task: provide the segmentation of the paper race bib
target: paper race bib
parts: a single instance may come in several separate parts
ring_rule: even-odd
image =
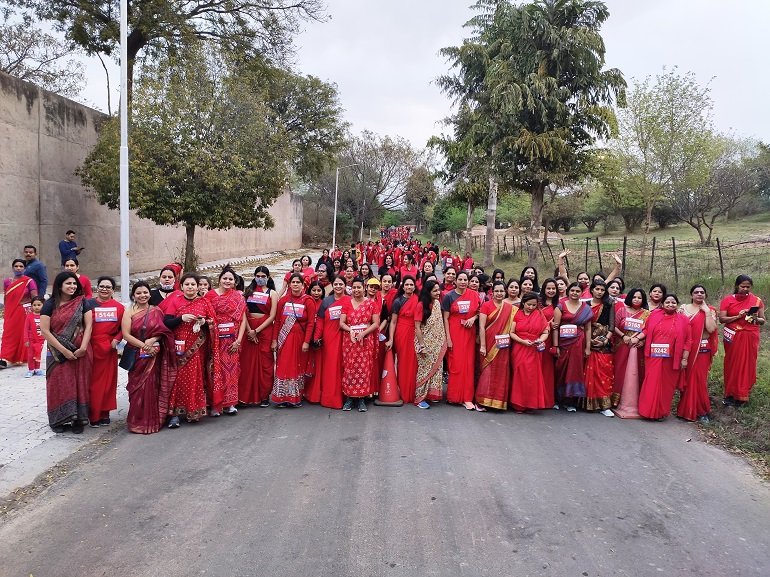
[[[117,322],[118,318],[117,307],[96,307],[93,312],[93,320],[98,323],[103,322]]]
[[[711,352],[710,346],[709,339],[702,339],[700,342],[699,348],[699,352],[702,353],[707,353]]]
[[[175,351],[178,356],[183,356],[185,352],[185,344],[186,344],[184,340],[175,340]]]
[[[457,301],[458,311],[461,314],[465,314],[469,312],[470,310],[470,302],[469,300],[467,301]]]
[[[734,337],[736,333],[736,331],[728,328],[729,327],[724,327],[723,330],[723,339],[724,343],[732,343]]]
[[[368,327],[368,325],[366,324],[358,324],[360,325],[355,325],[350,327],[351,331],[354,335],[358,335],[365,331]]]
[[[536,346],[536,350],[539,352],[544,352],[546,349],[545,343],[541,341]]]
[[[500,349],[510,348],[510,334],[503,334],[501,335],[495,335],[496,347]]]
[[[269,293],[258,293],[256,292],[248,297],[247,302],[251,304],[262,305],[267,305],[269,298]]]
[[[157,342],[153,345],[153,349],[156,354],[160,351],[160,346]],[[139,357],[140,358],[149,358],[153,355],[148,354],[144,352],[140,352]]]
[[[31,311],[31,303],[25,303],[22,305],[25,315],[30,313]]]
[[[217,331],[220,338],[233,338],[236,336],[235,323],[231,322],[227,323],[221,323],[217,325]]]
[[[36,318],[34,319],[36,330],[37,337],[38,336],[42,336],[40,325],[40,318]]]
[[[302,318],[304,314],[305,306],[306,305],[294,303],[285,303],[283,311],[283,316],[290,316],[296,318]]]
[[[624,330],[638,333],[642,331],[643,327],[643,320],[631,317],[627,317],[624,322]]]
[[[559,330],[559,334],[560,338],[567,339],[573,338],[577,337],[578,329],[577,325],[571,324],[563,324],[565,325],[560,325]]]
[[[656,358],[669,358],[671,355],[671,345],[667,343],[651,343],[651,357]]]
[[[341,315],[342,306],[337,305],[339,306],[333,306],[328,308],[329,314],[329,319],[332,320],[339,320]]]

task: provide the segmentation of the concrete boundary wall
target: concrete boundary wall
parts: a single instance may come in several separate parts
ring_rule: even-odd
[[[86,248],[81,255],[81,270],[91,277],[119,273],[119,214],[99,204],[81,184],[74,172],[97,141],[99,124],[106,118],[104,114],[11,76],[0,73],[0,279],[10,275],[10,261],[21,256],[24,244],[36,245],[51,277],[61,267],[57,246],[67,228],[77,231],[78,244]],[[272,230],[234,229],[226,231],[196,230],[196,251],[201,261],[211,261],[235,256],[298,248],[302,241],[302,199],[287,190],[270,209],[276,225]],[[181,256],[185,240],[183,227],[159,226],[132,213],[130,221],[131,271],[138,272],[156,269]]]

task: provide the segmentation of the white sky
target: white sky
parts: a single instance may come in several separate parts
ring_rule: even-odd
[[[433,81],[447,70],[447,65],[438,52],[442,47],[459,44],[468,32],[461,27],[474,13],[468,8],[474,0],[326,0],[331,21],[307,24],[305,32],[297,38],[297,70],[337,84],[344,109],[355,133],[367,129],[381,134],[408,138],[416,147],[423,147],[429,137],[442,131],[440,121],[450,113],[450,103]],[[607,47],[607,66],[620,68],[628,82],[660,73],[664,67],[694,72],[700,84],[711,83],[715,122],[718,129],[770,142],[770,117],[765,108],[770,92],[765,36],[770,16],[770,1],[758,0],[605,0],[611,15],[601,31]],[[89,65],[89,86],[83,98],[106,111],[105,75],[97,59]],[[115,95],[119,80],[116,67],[110,75]],[[113,96],[113,109],[118,98]]]

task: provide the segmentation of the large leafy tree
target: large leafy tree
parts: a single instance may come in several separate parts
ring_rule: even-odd
[[[530,261],[537,259],[537,244],[540,240],[545,193],[551,184],[563,185],[579,179],[586,173],[587,158],[596,139],[610,137],[615,124],[613,105],[624,98],[625,83],[619,70],[605,68],[605,47],[599,30],[610,14],[603,2],[588,0],[541,0],[520,4],[505,0],[478,0],[479,15],[468,23],[474,34],[460,46],[443,49],[455,72],[439,79],[443,90],[468,109],[460,120],[467,125],[459,136],[459,140],[473,143],[466,150],[483,150],[491,177],[502,179],[509,187],[524,190],[532,196],[530,231],[531,240]]]

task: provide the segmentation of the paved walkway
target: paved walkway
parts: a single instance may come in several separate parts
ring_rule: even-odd
[[[0,391],[3,401],[0,405],[0,497],[32,482],[36,477],[61,460],[107,431],[107,427],[96,429],[87,427],[82,435],[56,434],[49,427],[47,418],[45,377],[24,378],[27,368],[23,365],[0,370]],[[312,250],[297,250],[290,253],[272,253],[206,263],[199,268],[204,271],[216,271],[229,262],[249,280],[257,263],[267,263],[279,289],[284,275],[291,267],[291,261],[301,254],[309,254],[315,262],[321,252]],[[127,373],[119,369],[118,386],[118,410],[111,413],[112,427],[123,427],[128,407],[128,401],[126,389]],[[135,278],[146,278],[157,277],[157,273],[140,273]],[[0,335],[2,327],[0,319]]]

